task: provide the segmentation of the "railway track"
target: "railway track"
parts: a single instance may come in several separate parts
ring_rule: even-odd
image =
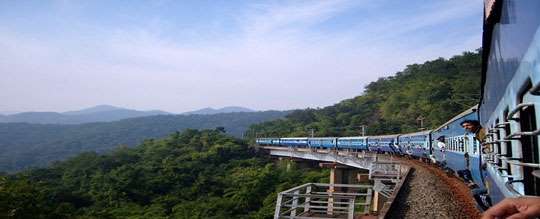
[[[440,169],[432,165],[415,160],[401,159],[404,163],[411,166],[411,172],[408,180],[403,187],[400,196],[396,198],[394,207],[387,213],[387,218],[410,218],[412,219],[421,218],[480,218],[480,213],[475,206],[475,202],[470,195],[470,192],[466,185],[457,177],[449,175]]]

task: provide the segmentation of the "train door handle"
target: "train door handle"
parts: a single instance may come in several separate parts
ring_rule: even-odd
[[[530,93],[533,95],[540,95],[540,82],[538,83],[529,90],[529,94]]]
[[[516,121],[519,120],[519,117],[514,117],[515,113],[516,114],[523,109],[527,107],[534,106],[534,103],[520,103],[522,104],[518,104],[515,109],[512,110],[507,116],[507,120],[512,120]]]
[[[506,126],[510,124],[510,122],[501,122],[503,123],[499,123],[494,126],[494,128],[499,128],[497,129],[503,128],[507,127]]]

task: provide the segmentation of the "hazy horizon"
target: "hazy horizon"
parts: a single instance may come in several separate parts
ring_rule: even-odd
[[[99,104],[99,105],[84,107],[77,109],[65,111],[0,111],[0,115],[12,115],[20,113],[37,112],[46,112],[63,113],[67,113],[75,111],[85,110],[97,107],[113,107],[117,108],[130,110],[145,111],[155,111],[153,110],[168,112],[166,113],[180,114],[185,113],[189,113],[193,111],[203,110],[207,109],[220,110],[227,108],[233,107],[237,107],[244,108],[249,110],[258,111],[268,111],[266,110],[261,110],[250,108],[239,106],[233,106],[215,107],[217,108],[211,107],[207,107],[190,110],[182,112],[172,112],[166,111],[159,109],[137,109],[118,106],[107,104]],[[268,110],[272,110],[274,109],[270,109]],[[283,110],[281,111],[285,111],[287,110]]]
[[[323,107],[361,94],[365,85],[378,78],[391,75],[411,64],[443,57],[447,58],[481,47],[483,5],[481,0],[443,1],[346,1],[215,1],[211,2],[191,1],[162,1],[121,3],[105,1],[59,1],[0,1],[0,102],[0,112],[48,111],[59,112],[77,110],[103,104],[138,110],[159,110],[178,113],[209,107],[239,106],[257,110],[282,110]]]

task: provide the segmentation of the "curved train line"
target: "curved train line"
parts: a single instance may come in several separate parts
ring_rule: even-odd
[[[261,138],[256,139],[257,144],[290,147],[323,148],[327,149],[369,151],[407,155],[430,160],[443,168],[453,171],[466,181],[471,189],[471,194],[477,202],[480,209],[484,210],[505,198],[530,195],[535,196],[540,195],[540,151],[539,147],[540,121],[540,27],[540,1],[530,0],[515,1],[511,0],[486,0],[484,18],[482,80],[481,99],[478,106],[473,107],[456,116],[436,129],[412,133],[376,136],[327,137]],[[466,120],[479,120],[487,136],[478,140],[473,133],[466,133],[460,123]]]

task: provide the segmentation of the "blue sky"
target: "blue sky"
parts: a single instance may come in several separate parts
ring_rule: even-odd
[[[479,48],[481,44],[482,0],[414,1],[375,0],[295,1],[64,1],[0,1],[0,111],[69,111],[100,104],[107,104],[143,110],[152,109],[180,112],[206,107],[243,106],[259,110],[274,109],[286,109],[327,106],[361,94],[364,86],[380,77],[392,75],[409,64],[422,62],[440,57],[448,57]]]

